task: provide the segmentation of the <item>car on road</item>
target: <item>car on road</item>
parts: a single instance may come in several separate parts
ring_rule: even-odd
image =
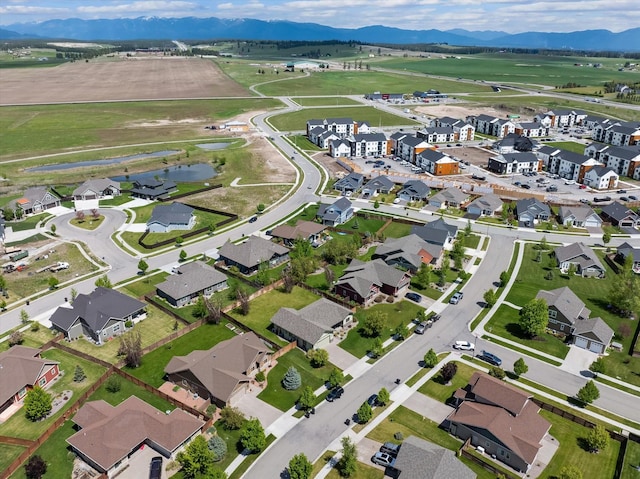
[[[487,362],[495,366],[499,366],[502,364],[502,360],[500,358],[493,354],[483,350],[477,357],[482,360]]]
[[[376,406],[378,401],[378,396],[377,394],[373,394],[367,399],[367,403],[372,407]]]
[[[415,331],[416,334],[424,334],[425,330],[431,327],[431,322],[429,321],[423,321],[416,326]]]
[[[151,459],[150,468],[149,479],[160,479],[162,474],[162,465],[163,461],[161,456],[156,456]]]
[[[579,189],[586,189],[587,187],[586,185],[582,184],[580,186],[579,184]]]
[[[531,185],[527,184],[521,184],[521,188],[527,189],[531,189]]]
[[[461,147],[463,145],[461,143],[457,143],[456,145],[457,147]]]
[[[564,182],[565,185],[574,185],[575,183],[575,181],[570,179],[566,179]]]
[[[256,217],[258,216],[254,216],[249,219],[249,223],[253,223],[257,221],[258,218]]]
[[[459,163],[459,168],[462,169],[466,169],[467,167],[468,166],[463,163]]]
[[[638,199],[637,197],[633,195],[629,195],[628,198],[633,201],[637,201]]]
[[[405,294],[405,297],[413,301],[418,303],[421,302],[422,299],[420,295],[416,293],[410,292],[409,292]]]
[[[458,340],[453,344],[453,348],[455,349],[468,351],[472,351],[476,348],[474,344],[467,341]]]
[[[463,297],[464,296],[463,292],[459,291],[452,296],[449,302],[451,304],[458,304]]]
[[[338,399],[343,395],[344,391],[344,390],[341,386],[337,386],[330,391],[326,398],[328,402],[332,402],[337,399]]]
[[[617,193],[622,194],[626,194],[627,192],[627,190],[623,189],[619,189],[617,192]]]
[[[372,462],[379,465],[387,467],[393,467],[396,459],[391,456],[390,454],[381,452],[376,452],[372,458]]]
[[[386,442],[380,447],[380,452],[388,454],[395,457],[398,453],[400,449],[400,445],[390,442]]]
[[[583,198],[579,200],[579,202],[585,204],[589,204],[589,200],[584,198]]]
[[[618,199],[623,202],[627,202],[630,200],[628,199],[630,198],[623,196]]]

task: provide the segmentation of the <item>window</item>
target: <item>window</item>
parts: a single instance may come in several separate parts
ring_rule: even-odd
[[[39,379],[38,384],[41,388],[42,387],[46,384],[46,377],[43,376],[43,377]]]
[[[557,311],[553,309],[549,309],[548,313],[550,318],[551,318],[555,319],[557,316]]]
[[[119,324],[115,324],[113,327],[113,331],[114,333],[119,331],[120,330],[120,326],[122,325]]]

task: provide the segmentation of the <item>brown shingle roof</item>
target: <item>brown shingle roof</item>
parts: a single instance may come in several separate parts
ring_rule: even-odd
[[[508,411],[514,416],[521,413],[531,395],[517,388],[486,374],[479,372],[475,372],[469,382],[471,392],[476,396],[476,400],[481,397],[484,402],[490,402]]]
[[[59,363],[56,361],[38,358],[40,351],[41,350],[23,346],[13,346],[8,350],[0,353],[0,405],[4,404],[8,400],[26,386],[33,386],[45,370]]]
[[[318,223],[307,221],[298,221],[296,225],[292,226],[285,224],[280,225],[273,229],[272,236],[290,240],[294,240],[299,238],[306,239],[312,235],[317,235],[326,229],[326,226]]]

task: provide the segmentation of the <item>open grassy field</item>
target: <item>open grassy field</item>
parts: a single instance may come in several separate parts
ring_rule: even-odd
[[[383,126],[406,125],[418,125],[418,122],[388,113],[369,106],[356,106],[354,107],[318,108],[309,108],[290,113],[275,116],[270,119],[270,123],[279,130],[289,131],[290,130],[305,130],[307,120],[313,119],[343,117],[349,117],[359,121],[365,121],[376,128],[379,125]]]
[[[300,105],[305,107],[326,106],[358,105],[361,103],[350,98],[344,97],[299,97],[291,99]]]

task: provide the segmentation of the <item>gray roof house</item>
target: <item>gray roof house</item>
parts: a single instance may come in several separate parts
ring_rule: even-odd
[[[455,456],[454,452],[433,443],[414,436],[408,436],[401,444],[394,467],[399,472],[398,479],[474,479],[478,476]]]
[[[257,271],[261,263],[267,262],[270,268],[289,260],[289,249],[265,239],[257,236],[250,236],[247,240],[239,244],[234,244],[228,241],[220,248],[219,253],[220,260],[224,262],[227,267],[235,266],[244,274],[251,274]]]
[[[537,221],[547,221],[552,214],[548,205],[534,198],[526,198],[516,201],[516,212],[520,226],[533,227]]]
[[[421,226],[412,226],[411,230],[411,234],[416,234],[425,241],[429,243],[441,246],[451,242],[455,237],[458,230],[457,226],[448,224],[444,219],[438,217],[438,219]]]
[[[576,242],[566,246],[561,246],[555,249],[554,252],[558,265],[562,272],[566,273],[572,264],[576,266],[578,274],[584,277],[595,277],[602,278],[606,275],[606,270],[592,249],[580,242]]]
[[[405,288],[409,285],[410,279],[409,274],[385,263],[382,259],[378,259],[367,262],[353,259],[340,278],[336,283],[334,287],[334,292],[338,295],[352,300],[361,305],[367,305],[381,292],[388,295],[396,296]]]
[[[121,195],[120,182],[112,180],[108,178],[102,178],[100,179],[91,179],[87,180],[81,185],[74,190],[72,194],[75,200],[86,200],[99,199],[108,196],[117,196]]]
[[[291,308],[281,307],[271,319],[274,332],[288,341],[295,341],[298,347],[305,351],[312,349],[319,349],[327,347],[333,339],[333,333],[351,322],[353,318],[352,311],[327,299],[322,298],[297,311]]]
[[[174,307],[181,307],[186,305],[197,299],[201,295],[207,297],[218,291],[228,288],[226,275],[212,267],[201,261],[194,261],[180,266],[177,270],[177,274],[171,275],[163,282],[156,286],[156,294],[165,299]]]
[[[577,206],[560,206],[559,216],[562,224],[572,227],[587,228],[598,228],[602,226],[602,221],[598,215],[588,206]]]
[[[404,201],[422,201],[428,198],[430,192],[430,188],[423,181],[419,180],[410,180],[405,182],[401,188],[397,193],[398,198]]]
[[[577,321],[573,333],[573,343],[578,347],[589,350],[598,354],[604,354],[614,335],[614,331],[600,317]]]
[[[174,202],[169,205],[162,204],[154,207],[151,217],[147,223],[147,232],[164,233],[177,230],[191,230],[195,225],[196,219],[193,213],[194,208],[181,203]]]
[[[163,181],[152,179],[133,181],[133,188],[130,189],[132,197],[137,197],[145,199],[155,200],[159,198],[164,198],[169,196],[169,194],[177,189],[176,183],[172,181]]]
[[[623,228],[640,228],[640,216],[619,202],[615,201],[610,204],[602,207],[601,214],[602,220],[609,222],[613,225]]]
[[[326,228],[325,225],[310,221],[298,221],[294,227],[287,224],[280,224],[271,231],[271,237],[281,239],[285,245],[290,247],[294,245],[295,241],[298,239],[307,241],[314,245],[318,245],[318,243],[321,239],[322,235]]]
[[[47,188],[45,187],[31,187],[26,189],[22,197],[15,200],[11,203],[14,207],[19,208],[26,214],[34,214],[55,207],[60,206],[60,199]]]
[[[442,252],[442,247],[425,241],[416,234],[411,234],[400,238],[389,238],[381,245],[377,247],[372,259],[381,258],[386,264],[397,266],[403,269],[406,269],[414,273],[419,270],[422,264],[429,264],[436,263]]]
[[[364,182],[364,176],[359,173],[352,172],[346,176],[338,180],[334,185],[334,189],[341,192],[342,194],[346,194],[348,192],[356,192],[360,189]]]
[[[392,180],[386,176],[382,175],[371,179],[362,187],[362,193],[363,197],[374,196],[380,193],[387,194],[394,188],[395,184]]]
[[[492,193],[487,194],[477,198],[467,205],[466,209],[468,214],[474,217],[487,216],[492,216],[501,211],[503,206],[503,202],[499,196]]]
[[[125,332],[127,321],[135,322],[144,319],[146,315],[145,310],[146,304],[131,297],[110,288],[97,287],[91,294],[81,294],[77,296],[70,307],[59,307],[53,314],[50,319],[53,328],[63,333],[68,340],[76,339],[84,335],[90,338],[98,344],[102,344],[106,341]]]
[[[616,261],[623,265],[630,256],[632,263],[632,269],[636,274],[640,274],[640,247],[634,247],[626,242],[617,247]]]
[[[458,208],[464,203],[469,200],[470,195],[464,192],[460,189],[456,187],[450,187],[440,192],[429,198],[429,204],[437,208],[451,207]]]
[[[566,287],[562,287],[551,291],[540,290],[536,296],[537,299],[544,299],[548,307],[549,319],[548,328],[566,335],[572,334],[577,321],[588,319],[591,313],[582,300],[576,296],[570,288]]]
[[[170,381],[181,386],[221,407],[233,405],[243,396],[250,386],[250,381],[255,374],[268,366],[271,360],[271,354],[265,343],[254,332],[248,332],[217,344],[208,350],[195,350],[184,356],[174,356],[165,367],[164,371]]]
[[[320,218],[323,225],[332,226],[337,226],[347,222],[353,216],[354,212],[351,202],[346,197],[341,197],[331,204],[321,204],[317,212],[317,217]]]

